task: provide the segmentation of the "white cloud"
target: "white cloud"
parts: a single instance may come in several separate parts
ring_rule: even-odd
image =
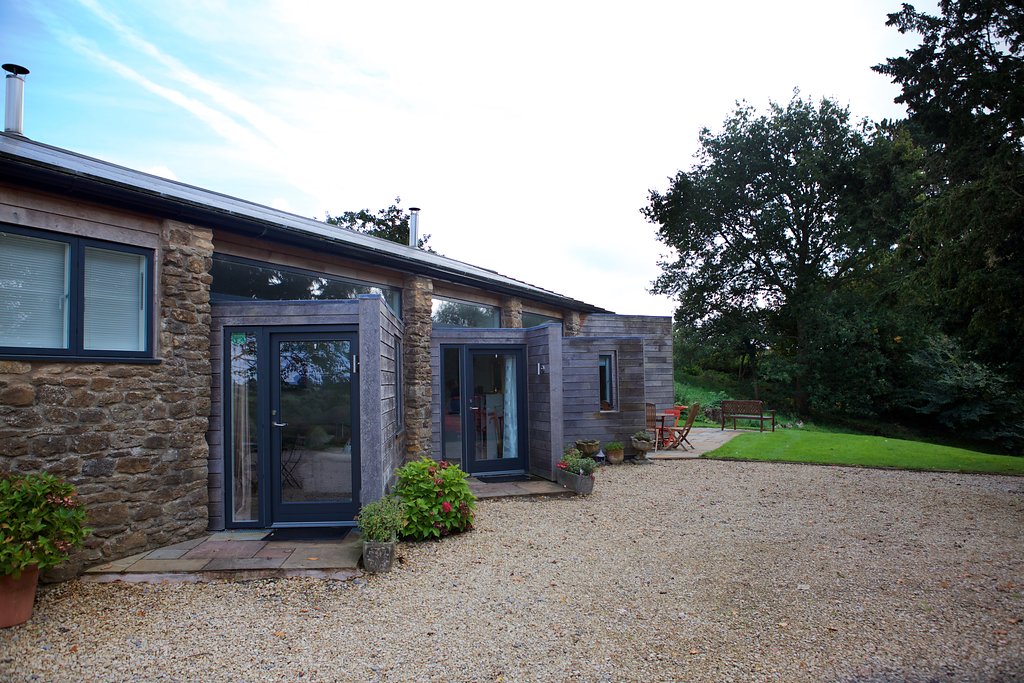
[[[832,96],[873,119],[902,115],[892,99],[897,89],[868,68],[913,42],[884,25],[885,13],[897,9],[889,0],[689,3],[663,2],[379,3],[294,2],[277,0],[239,4],[198,0],[140,5],[116,0],[79,0],[106,35],[102,41],[81,23],[55,28],[75,51],[123,78],[126,85],[155,94],[219,137],[221,147],[196,154],[190,167],[175,159],[175,171],[187,182],[210,175],[210,159],[218,160],[215,189],[311,216],[387,206],[395,196],[422,207],[423,229],[440,252],[616,311],[671,313],[671,303],[646,294],[663,247],[639,212],[650,188],[665,188],[668,176],[689,165],[701,126],[718,127],[739,98],[763,108],[769,98],[785,102],[797,85],[806,97]]]

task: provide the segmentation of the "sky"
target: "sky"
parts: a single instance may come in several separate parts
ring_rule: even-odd
[[[365,208],[375,211],[401,197],[401,207],[421,206],[420,229],[439,253],[623,314],[671,315],[676,304],[647,290],[660,272],[658,260],[673,256],[641,214],[651,189],[664,190],[677,171],[690,169],[702,127],[717,130],[742,99],[764,111],[770,101],[786,103],[797,87],[803,97],[835,99],[857,118],[901,118],[906,110],[893,102],[899,89],[869,67],[904,53],[918,41],[885,26],[886,14],[900,8],[896,0],[763,0],[673,1],[363,2],[283,0],[6,0],[0,3],[0,61],[26,66],[25,136],[37,141],[312,218]],[[917,5],[934,13],[934,1]]]

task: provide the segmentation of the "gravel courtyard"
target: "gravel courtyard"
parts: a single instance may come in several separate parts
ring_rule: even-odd
[[[1024,680],[1024,478],[900,472],[776,464],[688,461],[604,468],[591,498],[490,500],[479,505],[477,530],[442,542],[401,546],[402,566],[390,574],[347,583],[300,579],[231,584],[138,585],[69,583],[43,589],[31,623],[0,632],[0,681],[843,681],[863,683]]]

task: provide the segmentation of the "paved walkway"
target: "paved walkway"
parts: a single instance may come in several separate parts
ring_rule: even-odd
[[[191,582],[214,580],[248,580],[261,578],[306,576],[339,579],[349,579],[361,575],[358,565],[361,555],[361,539],[357,531],[351,530],[342,540],[292,541],[264,541],[270,530],[217,532],[203,537],[159,548],[87,569],[82,580],[100,582],[119,581],[153,583],[162,581]]]
[[[694,448],[685,450],[681,448],[677,449],[655,451],[650,453],[648,457],[653,460],[681,460],[698,458],[703,454],[719,447],[744,431],[740,430],[722,430],[718,428],[699,428],[693,427],[687,438]]]

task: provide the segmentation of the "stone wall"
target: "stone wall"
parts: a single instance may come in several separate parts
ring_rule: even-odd
[[[100,363],[0,360],[0,470],[28,473],[45,470],[75,483],[88,511],[88,524],[95,529],[82,548],[47,577],[56,581],[76,574],[83,566],[117,558],[201,534],[207,527],[207,444],[205,438],[210,407],[209,296],[212,238],[210,231],[169,221],[162,223],[155,263],[158,271],[156,340],[157,363]]]
[[[433,281],[421,276],[409,276],[405,281],[402,300],[404,331],[403,345],[405,409],[404,413],[405,435],[405,461],[411,461],[430,453],[431,443],[431,397],[432,389],[431,362],[431,352]]]
[[[518,329],[523,327],[522,320],[522,301],[518,297],[508,296],[503,299],[501,309],[501,328],[514,328]]]

